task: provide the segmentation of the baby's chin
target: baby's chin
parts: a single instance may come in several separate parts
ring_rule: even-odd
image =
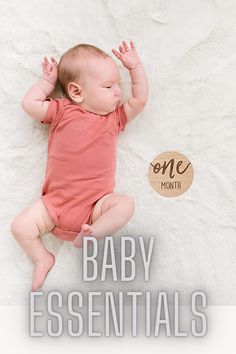
[[[107,115],[115,111],[118,106],[118,103],[117,103],[112,106],[110,107],[112,108],[102,111],[98,111],[94,114],[103,115]]]
[[[92,106],[94,107],[87,106],[81,107],[83,108],[87,111],[94,114],[99,115],[107,115],[115,111],[118,106],[119,106],[120,102],[121,101],[117,101],[115,102],[111,105],[110,106],[105,108],[104,110],[102,109],[96,109],[96,107]]]

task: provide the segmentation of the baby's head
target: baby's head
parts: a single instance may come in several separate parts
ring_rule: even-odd
[[[120,78],[118,66],[110,56],[100,49],[92,45],[84,44],[80,44],[68,50],[62,57],[59,63],[58,70],[58,77],[64,93],[73,103],[77,104],[88,111],[96,114],[105,115],[115,110],[121,97],[121,90],[119,84]]]

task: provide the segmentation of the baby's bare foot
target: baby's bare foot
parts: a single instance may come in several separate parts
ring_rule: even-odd
[[[48,256],[48,257],[43,260],[44,261],[36,262],[34,263],[33,280],[32,287],[32,291],[35,291],[42,287],[44,283],[46,277],[48,273],[54,264],[55,263],[55,259],[53,255],[50,252]]]
[[[86,224],[83,224],[81,228],[80,232],[76,237],[73,242],[73,245],[78,248],[82,248],[83,244],[83,237],[86,236],[93,236],[94,232],[94,228],[90,225]]]

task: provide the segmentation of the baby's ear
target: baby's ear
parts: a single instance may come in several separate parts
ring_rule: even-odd
[[[82,90],[82,87],[76,83],[74,82],[70,82],[68,85],[68,93],[70,97],[74,102],[78,103],[82,103],[84,99],[83,98],[81,94]]]

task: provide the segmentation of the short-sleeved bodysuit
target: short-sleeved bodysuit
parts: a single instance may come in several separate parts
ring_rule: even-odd
[[[82,224],[86,223],[91,224],[92,211],[96,202],[105,195],[113,192],[115,184],[116,152],[117,135],[123,130],[127,122],[123,106],[117,107],[115,111],[106,115],[99,115],[91,113],[72,103],[66,98],[60,99],[50,99],[48,110],[42,123],[46,124],[50,124],[48,143],[48,157],[46,171],[45,181],[43,186],[41,198],[46,206],[56,226],[51,232],[60,239],[72,241],[80,231]]]

